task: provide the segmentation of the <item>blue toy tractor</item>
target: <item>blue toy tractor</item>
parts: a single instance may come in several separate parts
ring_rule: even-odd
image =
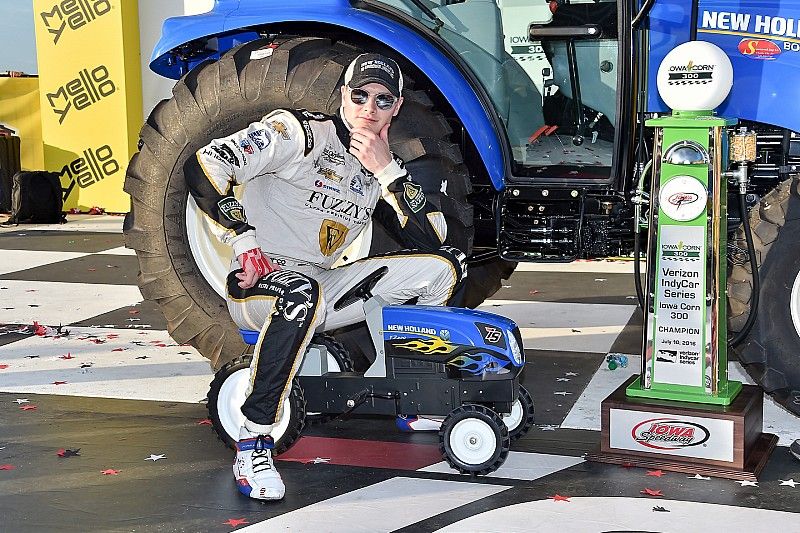
[[[157,105],[142,128],[139,149],[128,168],[125,188],[133,202],[125,227],[126,244],[138,252],[142,294],[160,305],[174,340],[195,345],[217,370],[252,351],[227,314],[223,289],[232,250],[218,244],[189,194],[182,173],[183,161],[211,139],[232,133],[279,107],[336,113],[345,66],[360,52],[377,51],[396,58],[408,79],[403,107],[390,130],[390,146],[449,220],[448,242],[470,256],[465,305],[474,308],[497,290],[520,261],[563,261],[635,254],[646,247],[638,230],[646,217],[644,178],[654,142],[645,120],[669,111],[655,90],[657,65],[672,48],[689,40],[707,40],[728,54],[734,69],[733,90],[717,112],[740,120],[738,126],[756,134],[756,161],[744,167],[746,188],[728,186],[728,326],[739,342],[737,358],[768,393],[793,413],[800,413],[800,234],[794,212],[800,210],[800,114],[793,109],[800,80],[799,5],[796,1],[731,2],[720,0],[306,0],[300,3],[271,0],[217,0],[209,13],[166,20],[150,65],[155,72],[177,80],[172,97]],[[330,332],[351,354],[358,372],[374,372],[381,343],[373,335],[388,335],[383,326]],[[342,263],[399,247],[377,227],[340,256]],[[399,363],[454,370],[453,362],[387,356],[387,380]],[[760,309],[753,308],[754,282],[760,275]],[[743,221],[749,217],[754,246],[747,247]],[[325,412],[325,405],[308,405],[311,411]],[[336,348],[326,358],[335,361]]]
[[[336,310],[349,305],[363,305],[376,358],[364,372],[353,372],[348,352],[330,336],[317,335],[307,351],[290,394],[284,401],[281,417],[273,434],[276,452],[280,453],[290,447],[300,435],[308,415],[319,421],[349,413],[376,415],[425,415],[429,417],[444,417],[439,433],[440,446],[445,460],[462,474],[483,475],[498,469],[507,457],[511,441],[523,436],[533,424],[534,408],[531,396],[518,381],[525,362],[521,334],[512,320],[489,313],[459,308],[406,305],[388,305],[379,297],[370,295],[371,287],[389,270],[384,266],[369,275],[335,303]],[[231,447],[236,441],[244,419],[241,411],[249,381],[249,356],[228,363],[217,372],[208,396],[210,417],[220,438]],[[258,331],[241,331],[245,342],[255,345]]]

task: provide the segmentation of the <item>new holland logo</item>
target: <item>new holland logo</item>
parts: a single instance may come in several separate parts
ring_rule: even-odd
[[[54,93],[46,93],[47,100],[53,111],[59,118],[59,124],[63,123],[68,113],[72,107],[79,111],[85,109],[116,92],[116,86],[110,78],[108,67],[101,65],[92,70],[84,69],[79,72],[77,77],[60,87]]]
[[[329,219],[325,219],[320,227],[319,238],[320,250],[326,257],[330,256],[344,244],[349,229],[341,223]]]
[[[121,167],[114,157],[113,151],[108,144],[95,149],[87,149],[83,151],[82,156],[75,159],[63,167],[60,172],[61,183],[68,182],[69,184],[64,193],[64,199],[68,198],[76,184],[81,188],[86,188],[118,172]]]
[[[110,12],[112,8],[110,0],[64,0],[55,4],[50,11],[41,11],[40,16],[46,29],[53,37],[53,44],[57,45],[67,25],[73,31],[81,28],[97,18]]]
[[[701,445],[708,441],[710,434],[709,430],[700,424],[665,418],[657,418],[642,421],[631,429],[631,436],[636,442],[646,447],[661,450],[672,450]]]
[[[246,223],[246,218],[243,206],[234,198],[224,198],[218,202],[218,207],[221,212],[229,221]]]

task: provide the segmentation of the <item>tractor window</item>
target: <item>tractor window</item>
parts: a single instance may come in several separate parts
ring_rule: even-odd
[[[375,3],[385,4],[404,12],[433,29],[437,26],[434,16],[443,24],[438,32],[469,65],[483,84],[505,125],[515,162],[515,176],[609,178],[612,162],[616,107],[618,49],[617,44],[617,4],[614,0],[383,0]],[[531,23],[540,28],[541,37],[532,40],[528,30]]]

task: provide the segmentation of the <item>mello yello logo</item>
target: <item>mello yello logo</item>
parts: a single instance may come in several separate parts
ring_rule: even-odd
[[[64,31],[68,27],[72,30],[78,30],[97,18],[110,12],[112,7],[110,0],[64,0],[55,4],[50,11],[41,11],[40,16],[47,30],[53,37],[53,43],[57,45]]]
[[[110,78],[107,66],[101,65],[92,70],[82,69],[75,78],[58,88],[55,92],[46,94],[47,100],[53,111],[59,118],[59,124],[63,123],[68,113],[73,107],[79,111],[87,108],[100,100],[113,94],[116,90],[116,86]]]
[[[75,159],[63,167],[60,172],[61,183],[68,182],[68,186],[64,193],[65,199],[69,196],[76,184],[81,188],[86,188],[118,172],[121,168],[118,162],[114,157],[113,151],[108,144],[95,149],[87,149],[83,151],[82,156]]]

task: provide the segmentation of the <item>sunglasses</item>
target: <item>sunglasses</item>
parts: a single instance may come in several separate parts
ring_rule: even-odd
[[[393,106],[397,99],[395,96],[385,93],[374,95],[374,96],[377,107],[382,110],[388,110]],[[366,91],[362,89],[353,89],[348,87],[350,91],[350,97],[352,102],[357,105],[363,105],[367,103],[371,95]]]

